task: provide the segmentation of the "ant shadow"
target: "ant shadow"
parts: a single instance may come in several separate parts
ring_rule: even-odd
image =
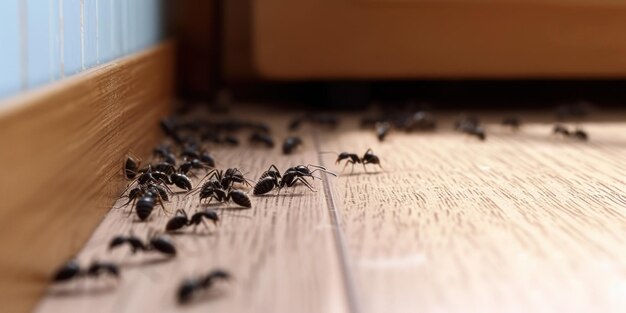
[[[259,195],[255,195],[255,197],[264,198],[269,198],[288,197],[300,197],[305,196],[305,193],[285,193],[277,194],[279,193],[275,193],[271,194],[267,194]]]
[[[183,305],[191,305],[198,304],[203,302],[214,301],[217,299],[224,297],[226,295],[226,291],[224,290],[211,290],[209,291],[201,292],[201,293],[194,295],[192,299],[191,298],[189,302],[183,303],[181,304]]]
[[[168,232],[168,234],[177,237],[187,236],[192,237],[207,237],[214,236],[216,235],[216,231],[176,231],[172,232]]]
[[[376,175],[384,173],[381,171],[377,171],[375,172],[352,172],[348,174],[344,174],[342,173],[338,176],[341,177],[355,177],[367,175]]]
[[[62,298],[65,297],[90,296],[94,296],[103,295],[111,293],[116,290],[116,285],[110,284],[106,284],[108,285],[92,286],[85,288],[73,288],[76,287],[81,287],[79,286],[74,286],[71,288],[56,288],[56,286],[50,289],[47,293],[49,296]]]
[[[125,268],[134,268],[148,266],[154,266],[172,261],[176,258],[172,257],[151,257],[153,258],[148,258],[138,261],[123,261],[119,263],[119,266]]]

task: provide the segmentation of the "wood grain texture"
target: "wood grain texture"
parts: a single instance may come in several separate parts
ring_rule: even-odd
[[[487,126],[490,135],[485,143],[450,132],[419,135],[393,134],[386,143],[380,144],[372,140],[372,134],[348,131],[341,136],[325,136],[321,138],[323,150],[364,152],[370,146],[382,158],[383,172],[367,173],[358,165],[353,174],[332,181],[340,212],[359,297],[364,312],[622,312],[626,309],[626,199],[625,173],[626,137],[622,136],[625,124],[590,124],[586,125],[592,139],[588,144],[550,136],[551,125],[539,124],[527,125],[517,134],[493,124]],[[328,157],[329,164],[335,159]]]
[[[319,163],[317,151],[351,151],[362,154],[369,146],[381,157],[383,172],[357,166],[351,175],[349,167],[338,179],[330,179],[326,189],[316,179],[317,194],[309,193],[303,186],[285,192],[285,197],[254,197],[252,210],[224,209],[223,223],[208,236],[175,236],[182,252],[176,261],[138,266],[145,259],[122,252],[106,253],[106,244],[112,235],[131,230],[142,235],[151,227],[162,228],[166,219],[161,213],[148,225],[133,223],[119,211],[110,211],[80,256],[82,263],[97,258],[124,262],[124,278],[117,288],[100,293],[60,295],[57,286],[51,288],[36,312],[131,311],[170,312],[174,311],[281,312],[307,311],[328,312],[621,312],[626,310],[626,187],[624,183],[626,147],[625,123],[608,121],[584,123],[592,139],[587,143],[550,136],[552,124],[546,114],[528,115],[526,120],[534,120],[515,133],[487,120],[488,141],[482,143],[451,131],[452,115],[440,116],[441,131],[430,134],[392,134],[385,143],[378,143],[372,133],[356,129],[356,119],[346,117],[339,132],[304,131],[306,148],[292,157],[250,148],[214,149],[220,167],[238,166],[256,177],[274,160],[280,168],[299,163]],[[180,279],[209,270],[218,265],[231,271],[237,278],[216,296],[188,307],[175,307],[174,291]],[[269,120],[276,130],[284,129],[285,115],[273,114]],[[339,172],[343,166],[333,166],[335,155],[323,154],[321,161]],[[191,212],[198,207],[192,202],[174,202],[169,209],[186,207]],[[247,111],[248,116],[262,118],[260,107]],[[88,291],[89,283],[72,287]],[[624,112],[606,115],[614,119]]]
[[[3,255],[0,259],[0,293],[3,310],[10,312],[28,311],[43,291],[49,276],[58,264],[72,255],[89,236],[106,211],[117,198],[120,189],[124,183],[118,175],[123,154],[133,148],[139,156],[152,146],[159,134],[156,120],[168,112],[173,86],[173,48],[170,42],[117,62],[97,68],[37,91],[7,101],[0,105],[0,164],[4,165],[0,182],[0,198],[4,199],[0,213],[0,244],[3,248]]]
[[[155,256],[133,256],[126,251],[107,253],[107,244],[113,235],[133,233],[144,235],[151,229],[163,231],[167,221],[171,216],[156,213],[150,223],[138,223],[123,210],[112,210],[98,228],[79,259],[85,263],[95,258],[120,262],[123,266],[123,278],[116,289],[92,295],[59,296],[59,286],[54,286],[39,306],[37,312],[81,311],[100,312],[172,312],[179,308],[185,312],[292,312],[297,308],[297,312],[343,312],[347,308],[333,238],[333,229],[327,213],[324,192],[310,192],[303,185],[291,190],[283,190],[280,198],[272,194],[256,197],[251,196],[252,209],[242,209],[232,205],[210,205],[220,210],[222,221],[216,229],[211,224],[208,231],[200,227],[197,234],[190,233],[173,236],[179,251],[177,258],[169,262],[151,262]],[[309,144],[297,155],[290,157],[283,156],[278,150],[231,148],[211,149],[220,168],[237,167],[255,179],[274,162],[281,170],[294,165],[313,163],[318,159],[310,135],[304,138]],[[235,279],[218,294],[206,300],[184,308],[176,304],[176,290],[183,279],[206,273],[216,267],[227,269]],[[197,197],[184,197],[165,205],[171,212],[183,207],[191,214],[200,207]],[[63,287],[81,291],[81,285]],[[322,188],[317,180],[316,187]]]
[[[291,80],[401,78],[537,78],[541,77],[560,78],[623,77],[626,72],[626,63],[623,57],[626,52],[626,43],[622,34],[626,24],[626,7],[623,1],[564,1],[474,1],[361,1],[310,0],[306,1],[268,0],[253,2],[252,48],[254,64],[265,78]]]

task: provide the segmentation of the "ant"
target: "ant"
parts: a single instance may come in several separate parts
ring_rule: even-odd
[[[407,123],[405,127],[405,131],[411,131],[415,130],[422,131],[430,131],[436,129],[437,125],[436,120],[433,114],[425,111],[417,111]]]
[[[194,230],[201,223],[206,225],[204,219],[211,220],[216,226],[219,220],[219,216],[215,210],[209,209],[194,213],[190,219],[184,210],[180,209],[176,211],[176,215],[170,219],[166,225],[166,231],[171,232],[179,230],[184,227],[194,225]]]
[[[283,143],[282,149],[284,154],[290,154],[298,147],[303,143],[302,139],[299,137],[293,136],[285,139]]]
[[[378,140],[382,142],[386,137],[389,133],[391,128],[391,124],[387,122],[379,122],[381,123],[376,123],[376,132]]]
[[[137,157],[129,153],[126,157],[126,158],[123,165],[123,171],[125,176],[128,180],[132,180],[133,179],[138,175],[141,162]]]
[[[306,166],[302,165],[292,167],[286,170],[282,175],[276,166],[272,164],[261,176],[258,182],[254,187],[253,191],[254,195],[260,195],[268,193],[275,188],[281,189],[285,187],[292,187],[299,181],[303,183],[310,190],[315,192],[316,191],[305,178],[306,177],[316,178],[311,174],[319,170],[330,174],[336,176],[334,173],[327,171],[324,167],[313,165]],[[310,170],[310,167],[314,167],[314,170]]]
[[[134,205],[136,200],[142,197],[149,196],[157,198],[161,201],[169,201],[169,195],[167,190],[161,186],[157,184],[148,184],[146,187],[140,186],[134,188],[129,191],[128,195],[124,195],[129,199],[125,204],[121,205],[118,209],[126,206],[130,204]]]
[[[172,183],[176,185],[178,187],[185,190],[190,191],[191,191],[192,187],[191,179],[184,174],[182,173],[173,173],[169,176],[170,178]]]
[[[211,184],[209,182],[204,184],[199,196],[200,201],[207,198],[209,199],[208,204],[214,199],[219,202],[226,202],[232,200],[236,204],[247,208],[251,208],[251,202],[249,198],[246,193],[240,190],[225,189],[219,188],[222,186],[217,186],[217,184]]]
[[[172,165],[175,166],[176,162],[176,158],[172,151],[170,146],[165,144],[163,144],[156,146],[153,150],[153,156],[162,160],[162,161]]]
[[[516,117],[512,116],[504,118],[501,122],[501,125],[510,127],[511,128],[514,130],[516,130],[520,127],[521,123],[520,119]]]
[[[109,251],[120,246],[126,244],[130,245],[131,251],[134,255],[138,251],[142,251],[146,252],[151,251],[157,251],[161,253],[172,257],[176,255],[177,251],[173,243],[167,237],[155,235],[150,237],[149,239],[145,244],[139,237],[132,235],[127,236],[121,235],[116,236],[110,241],[109,246]]]
[[[220,269],[216,269],[207,274],[197,278],[187,279],[183,281],[178,289],[177,296],[178,301],[181,305],[189,302],[195,293],[201,290],[207,290],[212,287],[217,280],[221,280],[226,281],[230,279],[231,275],[227,272]]]
[[[95,261],[90,264],[90,266],[85,269],[81,268],[77,261],[71,260],[60,267],[53,276],[52,281],[56,283],[69,281],[75,279],[82,277],[91,277],[96,278],[105,274],[115,278],[117,280],[120,276],[120,269],[118,265],[113,263]]]
[[[476,137],[482,141],[486,140],[486,135],[484,129],[480,125],[478,118],[474,116],[463,116],[455,122],[455,128],[456,130]]]
[[[554,126],[553,130],[553,134],[559,134],[567,137],[570,136],[570,132],[565,126],[558,124]]]
[[[344,167],[342,170],[343,173],[348,164],[352,164],[352,172],[353,172],[355,164],[363,164],[364,170],[367,172],[366,164],[373,164],[378,165],[382,170],[382,165],[380,164],[380,160],[378,156],[374,154],[372,149],[370,148],[364,153],[363,157],[359,157],[358,155],[353,153],[343,152],[339,154],[336,160],[336,164],[339,164],[341,161],[346,160]]]
[[[229,168],[225,171],[217,170],[215,169],[208,173],[202,180],[208,177],[210,179],[215,178],[221,185],[221,189],[228,189],[232,187],[236,183],[243,184],[247,186],[251,187],[249,180],[245,178],[243,174],[239,169],[235,168]]]
[[[264,145],[269,148],[273,148],[274,146],[274,141],[272,137],[269,134],[265,133],[258,132],[254,132],[250,137],[249,139],[250,143],[255,144],[260,144]]]
[[[582,141],[586,141],[590,138],[589,137],[586,131],[583,130],[578,128],[573,131],[571,131],[566,127],[560,124],[558,124],[554,126],[553,130],[553,134],[558,134],[562,135],[566,137],[575,138]]]

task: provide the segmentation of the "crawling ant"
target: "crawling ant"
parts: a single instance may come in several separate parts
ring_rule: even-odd
[[[148,241],[144,243],[141,239],[131,234],[130,236],[120,235],[116,236],[110,241],[109,246],[109,251],[125,244],[129,245],[133,254],[134,254],[138,251],[148,252],[151,251],[156,251],[169,256],[176,256],[177,251],[173,243],[167,237],[163,236],[156,235],[150,237]]]
[[[379,141],[384,141],[384,140],[388,134],[391,128],[391,127],[390,123],[386,122],[376,123],[376,131],[377,137]]]
[[[272,164],[267,171],[262,174],[260,179],[254,187],[253,192],[254,195],[261,195],[269,192],[276,188],[280,190],[285,187],[292,187],[298,182],[302,182],[310,190],[315,192],[316,191],[304,177],[310,177],[315,178],[312,173],[319,170],[330,174],[336,176],[334,173],[327,171],[324,167],[313,165],[305,166],[301,165],[289,168],[282,175],[275,165]],[[311,171],[310,167],[314,167],[315,169]]]
[[[81,268],[77,261],[71,260],[60,267],[53,276],[52,281],[56,283],[70,281],[82,277],[89,277],[96,278],[102,275],[108,275],[118,280],[120,276],[120,269],[118,265],[113,263],[94,261],[85,269]]]
[[[170,176],[171,182],[178,187],[185,190],[190,191],[191,191],[192,187],[191,179],[184,174],[182,173],[172,173]]]
[[[208,198],[209,200],[207,204],[210,204],[211,200],[215,200],[221,203],[231,201],[240,206],[248,208],[251,208],[251,202],[247,194],[241,190],[237,190],[229,189],[227,190],[220,188],[214,184],[212,185],[205,184],[200,192],[199,197],[201,201]]]
[[[285,139],[283,143],[282,149],[284,154],[290,154],[298,147],[303,143],[300,137],[293,136]]]
[[[120,208],[124,207],[130,204],[134,205],[134,202],[138,199],[145,196],[149,196],[154,198],[158,198],[159,201],[169,201],[169,195],[167,190],[161,186],[156,184],[150,184],[145,187],[141,186],[136,187],[131,189],[126,196],[129,200],[124,204],[119,207]]]
[[[558,124],[553,127],[553,134],[559,134],[567,137],[570,136],[570,132],[565,126]]]
[[[260,144],[264,145],[269,148],[273,148],[274,146],[274,141],[272,137],[269,134],[260,132],[254,132],[250,137],[249,139],[250,143],[255,144]]]
[[[205,291],[212,287],[216,281],[220,280],[225,281],[229,280],[232,276],[227,272],[221,269],[217,269],[212,271],[206,275],[200,277],[184,280],[181,284],[178,289],[177,295],[177,299],[180,304],[184,304],[189,302],[196,293],[200,291]]]
[[[553,130],[553,134],[559,134],[565,137],[568,137],[577,139],[583,141],[587,141],[589,138],[587,132],[579,128],[578,128],[573,131],[571,131],[566,127],[560,124],[558,124],[554,126]]]
[[[455,128],[456,130],[472,136],[474,136],[483,141],[486,139],[486,134],[484,130],[480,125],[478,118],[474,116],[463,116],[455,122]]]
[[[179,230],[184,227],[194,225],[194,230],[201,223],[205,224],[205,219],[211,220],[216,226],[219,219],[219,217],[216,211],[211,209],[208,209],[194,213],[190,219],[187,214],[183,209],[178,209],[175,216],[170,219],[166,225],[166,231],[171,232]]]
[[[217,170],[213,170],[206,175],[202,180],[205,178],[213,179],[214,177],[220,184],[222,189],[228,189],[232,187],[236,183],[243,184],[251,187],[249,180],[245,178],[243,174],[239,169],[235,168],[229,168],[225,171]]]
[[[176,143],[181,144],[183,141],[179,133],[178,132],[179,125],[177,123],[174,119],[175,118],[169,117],[171,118],[164,118],[160,120],[160,126],[165,135],[169,137],[176,142]]]
[[[123,169],[124,174],[127,179],[132,180],[138,175],[141,162],[138,158],[131,154],[128,154],[124,162]]]
[[[203,152],[200,156],[200,161],[207,166],[214,168],[215,166],[215,161],[212,155],[207,152]]]
[[[425,111],[419,111],[413,114],[412,118],[408,120],[404,128],[407,131],[415,131],[413,130],[422,131],[430,131],[436,129],[437,125],[436,120],[433,114]]]
[[[323,126],[327,126],[331,128],[337,127],[339,121],[337,117],[333,115],[329,114],[307,114],[294,118],[288,125],[288,129],[291,131],[295,131],[300,127],[303,122],[308,121],[309,123]]]
[[[576,129],[573,133],[572,136],[582,141],[587,141],[588,139],[588,135],[585,131],[580,129]]]
[[[364,153],[363,157],[359,157],[357,154],[352,153],[344,152],[337,154],[338,156],[336,160],[336,164],[339,164],[341,161],[346,160],[344,167],[342,171],[346,168],[348,164],[352,164],[352,172],[354,169],[354,164],[363,164],[364,170],[367,172],[366,164],[373,164],[378,165],[382,170],[382,165],[380,164],[380,160],[378,156],[374,154],[372,149],[370,148]]]
[[[501,125],[510,127],[511,128],[515,130],[519,128],[521,124],[521,123],[520,119],[516,117],[511,116],[505,118],[501,121]]]

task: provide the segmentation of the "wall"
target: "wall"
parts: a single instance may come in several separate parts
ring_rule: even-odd
[[[124,56],[151,46],[164,37],[165,0],[0,0],[0,99],[8,97],[52,82]]]

